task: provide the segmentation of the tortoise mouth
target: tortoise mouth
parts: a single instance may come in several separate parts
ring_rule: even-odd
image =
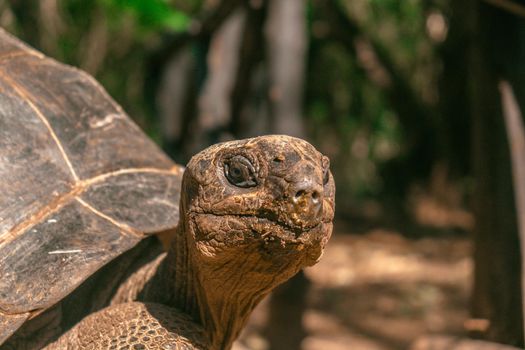
[[[331,233],[331,226],[332,220],[320,220],[314,224],[308,226],[302,227],[264,216],[245,214],[235,214],[197,213],[193,216],[203,236],[217,240],[217,236],[223,236],[215,233],[223,233],[230,239],[237,242],[244,241],[250,238],[261,239],[267,242],[279,240],[281,243],[301,245],[308,244],[314,244],[321,241],[326,242]],[[218,241],[224,241],[226,237],[219,237]]]
[[[270,261],[276,266],[282,266],[291,262],[303,267],[315,265],[320,258],[332,231],[332,220],[322,220],[312,227],[302,228],[291,227],[281,222],[272,220],[263,216],[228,214],[192,213],[189,219],[196,245],[203,256],[215,257],[222,256],[237,256],[251,252],[257,254],[265,261]]]
[[[287,236],[281,238],[287,238],[292,240],[296,240],[303,243],[301,238],[313,232],[320,232],[322,227],[324,223],[320,221],[315,224],[307,226],[302,227],[283,222],[269,218],[265,217],[257,216],[252,216],[251,218],[258,221],[259,224],[263,226],[267,225],[271,227],[277,227],[277,233],[285,232]]]

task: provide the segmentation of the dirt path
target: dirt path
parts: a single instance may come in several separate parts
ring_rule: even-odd
[[[308,294],[308,307],[302,318],[307,335],[302,344],[301,350],[389,350],[406,349],[412,341],[421,335],[431,333],[455,335],[464,333],[463,325],[467,317],[468,297],[472,271],[472,262],[470,258],[470,245],[468,239],[455,237],[427,238],[412,240],[404,238],[397,232],[376,229],[360,235],[344,233],[339,229],[331,241],[320,263],[305,273],[312,282],[312,287]],[[268,343],[260,334],[266,318],[264,303],[255,313],[247,330],[235,350],[245,349],[260,350],[268,349]]]

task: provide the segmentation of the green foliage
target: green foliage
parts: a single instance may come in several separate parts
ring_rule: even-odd
[[[175,1],[176,6],[165,0],[100,0],[94,1],[72,0],[56,1],[57,8],[46,14],[45,7],[40,8],[36,0],[30,0],[21,8],[13,26],[17,35],[48,55],[60,61],[82,68],[95,76],[109,92],[139,124],[144,129],[153,137],[159,139],[158,125],[146,106],[144,89],[148,68],[148,58],[154,48],[161,44],[161,33],[186,30],[193,16],[200,8],[202,0],[185,1],[182,5]],[[31,15],[49,19],[36,22],[39,28],[35,35],[35,21],[30,21]]]
[[[314,27],[331,26],[312,7],[311,2],[307,12],[311,38],[311,47],[307,89],[306,110],[310,123],[314,125],[311,129],[321,144],[327,139],[338,139],[338,148],[327,146],[326,150],[335,149],[336,153],[331,155],[337,168],[338,186],[338,192],[351,194],[353,198],[379,194],[383,188],[379,172],[384,165],[403,154],[404,132],[398,118],[398,111],[393,108],[384,87],[371,79],[365,66],[373,63],[373,58],[368,58],[364,65],[359,57],[359,48],[354,52],[327,37],[316,38]],[[437,63],[431,42],[426,34],[425,26],[427,6],[422,0],[340,0],[340,5],[345,15],[358,25],[361,39],[374,41],[383,48],[397,71],[423,101],[427,97],[426,93],[436,88]]]
[[[155,48],[163,46],[163,33],[187,30],[193,18],[201,16],[206,9],[203,0],[57,0],[58,7],[52,15],[56,23],[47,29],[45,20],[37,21],[40,30],[35,31],[35,22],[26,18],[42,16],[38,1],[30,0],[17,19],[18,35],[47,54],[60,60],[89,71],[107,88],[109,92],[148,133],[158,139],[159,130],[155,117],[149,114],[144,98],[144,88],[149,68],[148,59]],[[358,48],[353,52],[325,32],[332,25],[316,7],[320,2],[308,1],[306,17],[310,36],[306,91],[304,105],[307,127],[316,141],[331,157],[337,172],[339,193],[356,194],[364,196],[375,195],[383,189],[379,172],[380,168],[393,159],[403,155],[404,131],[398,117],[399,111],[394,108],[384,87],[371,79]],[[399,73],[424,101],[432,101],[439,69],[433,43],[428,38],[425,27],[429,4],[423,0],[339,0],[343,14],[359,26],[360,39],[373,40],[383,48]],[[367,65],[374,59],[368,58]]]
[[[168,2],[164,0],[100,0],[106,6],[108,11],[118,16],[123,12],[129,12],[133,14],[141,28],[148,31],[168,30],[177,31],[182,31],[186,29],[191,20],[189,15],[170,6]]]

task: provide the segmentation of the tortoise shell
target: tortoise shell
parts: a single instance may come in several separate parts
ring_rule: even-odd
[[[102,266],[134,246],[148,234],[172,228],[177,225],[179,213],[178,206],[183,168],[175,164],[140,130],[92,77],[80,70],[57,62],[30,48],[0,28],[0,345],[27,320],[57,303]]]

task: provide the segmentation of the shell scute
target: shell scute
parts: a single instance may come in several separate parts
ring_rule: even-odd
[[[183,168],[174,164],[131,120],[94,79],[84,72],[46,57],[0,29],[0,325],[0,345],[32,314],[43,311],[62,299],[102,266],[135,245],[146,235],[175,227],[178,222],[178,205]]]

